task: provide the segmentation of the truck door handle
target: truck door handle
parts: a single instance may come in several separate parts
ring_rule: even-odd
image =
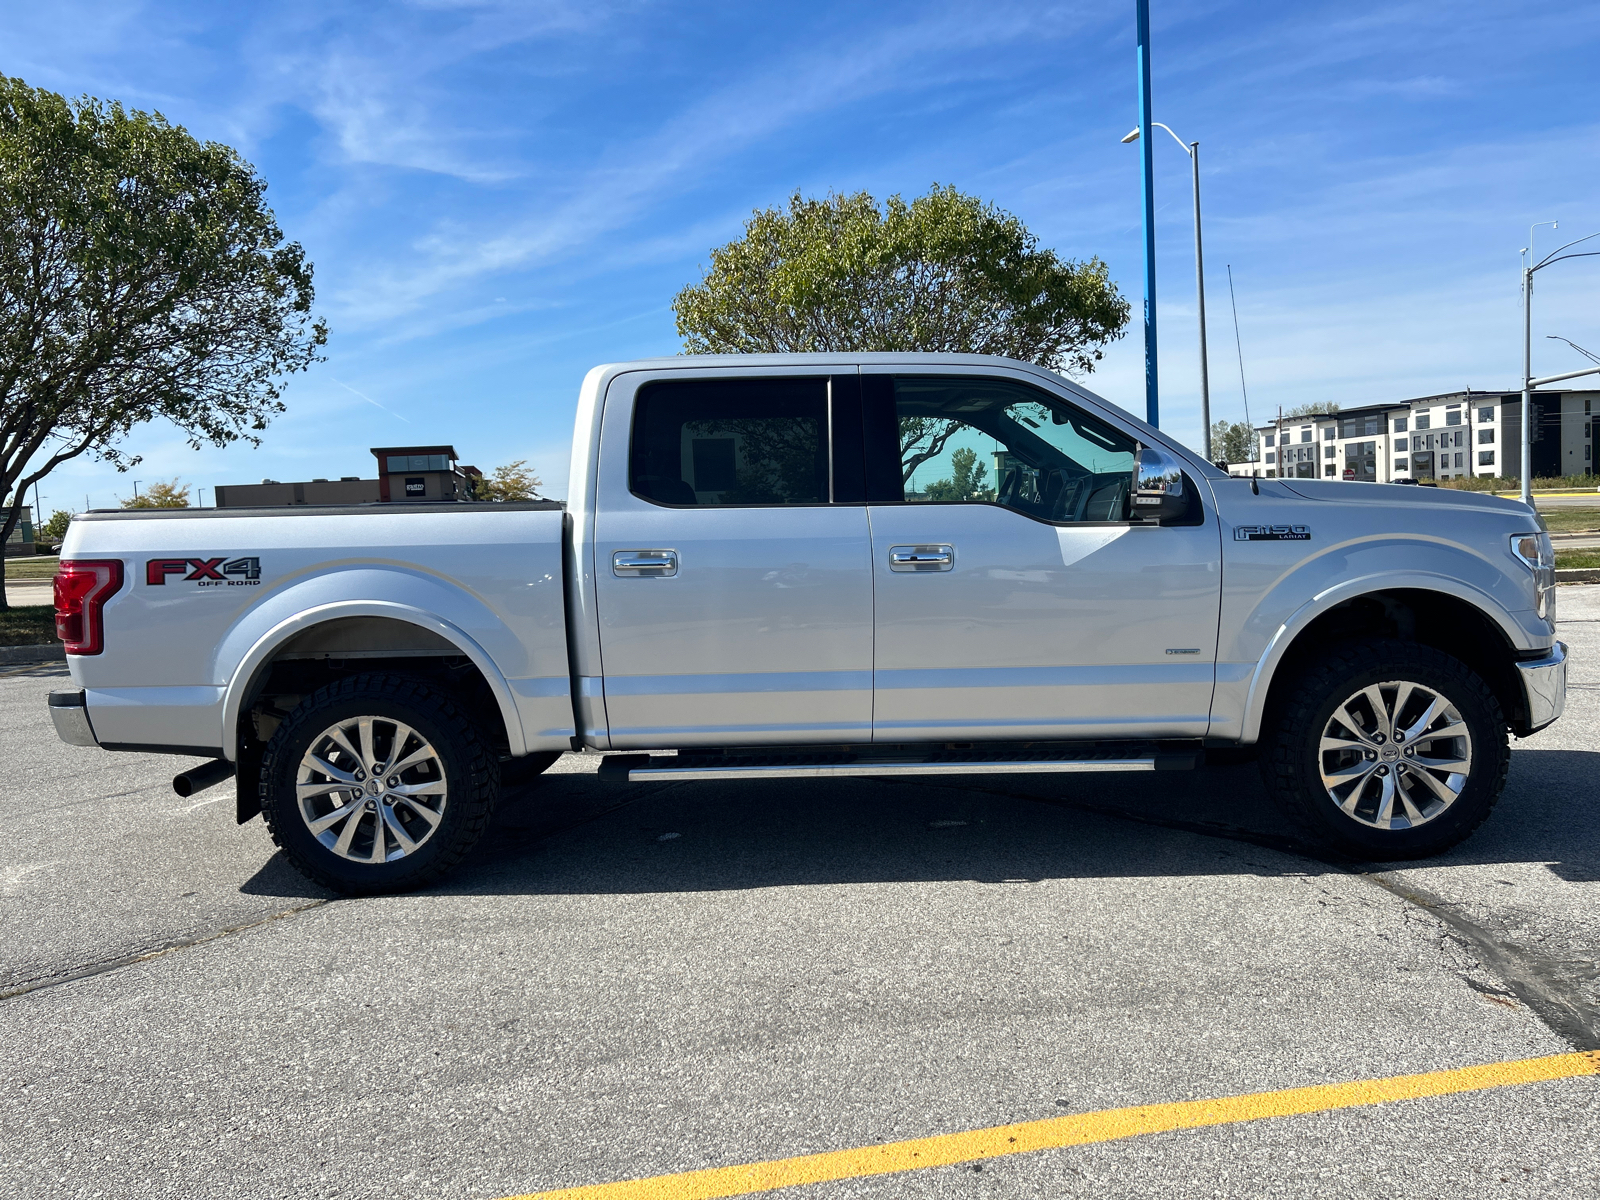
[[[954,554],[952,545],[904,545],[891,547],[889,553],[889,564],[891,572],[915,572],[948,571],[953,568]]]
[[[620,577],[670,577],[676,575],[678,568],[678,556],[675,550],[614,551],[612,558],[613,574]]]

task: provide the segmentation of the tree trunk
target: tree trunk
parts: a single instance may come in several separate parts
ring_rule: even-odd
[[[4,547],[20,519],[21,510],[24,506],[20,492],[18,498],[7,511],[3,524],[0,524],[0,612],[8,611],[10,606],[6,592],[4,577]]]

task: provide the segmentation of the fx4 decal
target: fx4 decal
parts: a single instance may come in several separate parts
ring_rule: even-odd
[[[148,560],[146,566],[146,583],[150,586],[164,586],[169,576],[181,576],[181,582],[193,582],[202,587],[233,586],[260,586],[260,561],[258,557],[243,557],[231,559],[221,556],[209,558],[159,558]]]
[[[1242,525],[1234,527],[1234,540],[1245,541],[1296,541],[1309,540],[1311,536],[1307,525]]]

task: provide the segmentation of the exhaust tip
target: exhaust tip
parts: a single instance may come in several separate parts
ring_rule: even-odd
[[[174,792],[180,797],[186,798],[208,789],[235,775],[235,765],[225,759],[218,759],[176,775],[172,782]]]

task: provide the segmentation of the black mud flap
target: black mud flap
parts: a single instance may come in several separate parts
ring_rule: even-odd
[[[261,764],[264,747],[252,737],[241,736],[238,751],[236,778],[236,823],[243,825],[261,813],[262,809],[259,789]]]

